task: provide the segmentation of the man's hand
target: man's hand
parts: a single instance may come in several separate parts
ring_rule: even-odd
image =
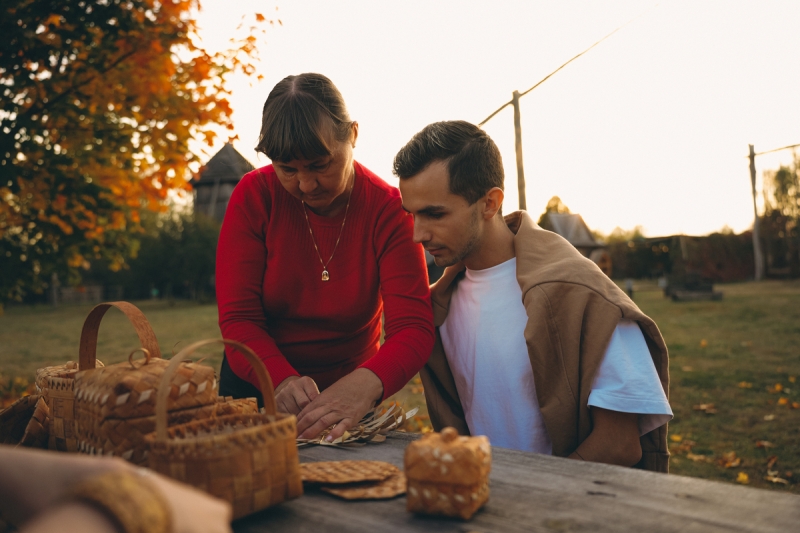
[[[297,428],[300,438],[312,438],[318,435],[325,429],[335,424],[334,428],[325,439],[330,442],[342,436],[346,430],[357,424],[366,413],[370,411],[383,396],[383,385],[381,381],[371,370],[360,368],[339,380],[321,393],[297,415],[298,421]]]
[[[310,377],[290,376],[278,385],[275,391],[277,411],[285,413],[297,415],[316,398],[320,395],[317,385]]]

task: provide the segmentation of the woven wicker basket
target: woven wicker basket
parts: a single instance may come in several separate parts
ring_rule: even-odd
[[[47,448],[47,444],[49,411],[47,405],[41,395],[37,394],[20,398],[8,407],[0,412],[0,444],[4,444],[43,448]]]
[[[46,401],[50,414],[48,447],[53,450],[76,452],[78,446],[75,431],[74,387],[74,378],[78,371],[103,367],[102,363],[96,360],[97,335],[100,323],[107,310],[114,307],[123,312],[134,327],[142,346],[147,349],[152,357],[161,357],[156,337],[143,313],[135,306],[126,302],[111,302],[97,305],[91,310],[84,323],[80,339],[79,360],[77,364],[71,361],[66,364],[38,369],[36,376],[36,386]]]
[[[248,347],[235,341],[201,341],[188,346],[173,358],[159,385],[156,413],[156,433],[146,436],[150,451],[149,465],[153,470],[201,489],[232,504],[234,519],[303,495],[296,441],[296,418],[292,415],[277,413],[273,385],[264,365]],[[258,377],[264,401],[263,414],[222,416],[167,428],[167,412],[168,400],[176,395],[175,385],[169,386],[171,376],[177,369],[180,362],[200,346],[218,342],[231,345],[247,357]]]
[[[89,454],[119,456],[133,463],[142,465],[147,463],[147,451],[144,441],[145,435],[154,431],[156,426],[155,411],[156,389],[170,361],[150,357],[146,349],[142,349],[146,359],[134,361],[131,354],[128,362],[109,366],[90,372],[80,372],[75,379],[75,414],[78,451]],[[183,363],[171,383],[176,392],[167,405],[169,425],[181,424],[214,416],[244,413],[258,413],[255,398],[236,400],[217,396],[217,381],[212,367],[194,363]]]

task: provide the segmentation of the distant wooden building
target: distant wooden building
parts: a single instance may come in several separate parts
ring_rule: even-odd
[[[216,220],[222,221],[231,195],[235,186],[241,179],[243,175],[254,169],[253,165],[238,152],[230,143],[226,143],[208,162],[200,174],[200,178],[193,183],[194,195],[194,210]]]
[[[596,239],[580,215],[576,214],[557,213],[549,212],[540,224],[543,228],[554,232],[563,237],[575,247],[581,254],[595,262],[606,275],[611,277],[612,271],[612,260],[605,243]]]

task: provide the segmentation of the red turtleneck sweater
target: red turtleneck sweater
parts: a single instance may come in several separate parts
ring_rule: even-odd
[[[399,191],[359,164],[354,162],[356,177],[345,224],[342,230],[343,213],[328,219],[306,210],[321,257],[328,260],[342,228],[341,239],[329,267],[330,281],[321,281],[322,268],[308,228],[301,201],[289,194],[281,185],[271,165],[248,173],[235,188],[226,212],[217,249],[216,285],[220,327],[223,337],[245,343],[262,359],[276,386],[292,374],[312,377],[322,390],[360,366],[371,370],[382,380],[385,398],[402,388],[426,362],[434,344],[434,330],[423,248],[412,241],[413,220],[402,208]],[[257,386],[255,374],[242,355],[226,347],[227,358],[234,373]],[[381,314],[385,315],[385,341],[380,346]]]

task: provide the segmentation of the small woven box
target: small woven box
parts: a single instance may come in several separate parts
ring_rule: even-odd
[[[47,367],[37,370],[36,377],[37,390],[45,400],[50,413],[48,447],[52,450],[75,452],[78,446],[75,430],[74,382],[75,375],[80,371],[103,367],[103,363],[96,359],[97,336],[100,323],[107,310],[114,307],[123,312],[132,324],[140,340],[142,346],[148,349],[153,357],[160,357],[160,353],[155,335],[143,313],[135,306],[127,302],[111,302],[97,305],[92,309],[84,322],[80,342],[78,363],[70,361],[63,365]]]
[[[196,487],[232,504],[235,519],[293,498],[299,497],[303,492],[296,441],[296,419],[293,415],[277,413],[273,386],[265,367],[252,350],[239,342],[211,340],[192,344],[174,356],[159,389],[156,415],[157,423],[156,433],[146,436],[150,449],[149,466],[155,471]],[[233,346],[249,360],[258,377],[264,401],[264,411],[260,414],[242,414],[218,417],[167,427],[166,408],[175,396],[175,385],[169,386],[171,376],[183,359],[200,346],[220,342]]]
[[[76,451],[91,454],[119,456],[136,464],[146,464],[147,453],[143,437],[155,429],[155,392],[161,376],[170,362],[162,360],[156,337],[146,318],[139,309],[127,302],[115,302],[97,305],[90,313],[83,326],[80,349],[81,362],[95,360],[99,324],[104,314],[112,306],[122,310],[133,325],[145,354],[145,360],[132,361],[132,355],[127,362],[87,371],[74,371],[70,380],[73,408],[70,412],[74,417],[73,431]],[[174,380],[175,398],[169,404],[168,424],[173,425],[219,415],[258,412],[255,399],[234,400],[218,397],[214,368],[188,362],[180,368]]]
[[[405,451],[404,461],[407,480],[407,511],[418,513],[458,517],[466,520],[472,517],[477,510],[485,504],[489,496],[488,478],[491,467],[491,452],[489,442],[485,436],[471,437],[458,436],[456,429],[447,427],[440,433],[430,433],[408,445]]]
[[[78,439],[78,451],[90,454],[119,456],[136,464],[147,464],[147,452],[143,437],[156,429],[155,411],[157,386],[170,362],[162,359],[150,358],[145,351],[147,358],[108,366],[91,372],[80,372],[75,379],[76,430]],[[240,407],[249,412],[258,412],[254,399],[231,402],[217,396],[217,385],[214,368],[194,363],[183,363],[178,369],[170,385],[173,390],[167,403],[169,425],[181,424],[222,414],[228,414]]]

